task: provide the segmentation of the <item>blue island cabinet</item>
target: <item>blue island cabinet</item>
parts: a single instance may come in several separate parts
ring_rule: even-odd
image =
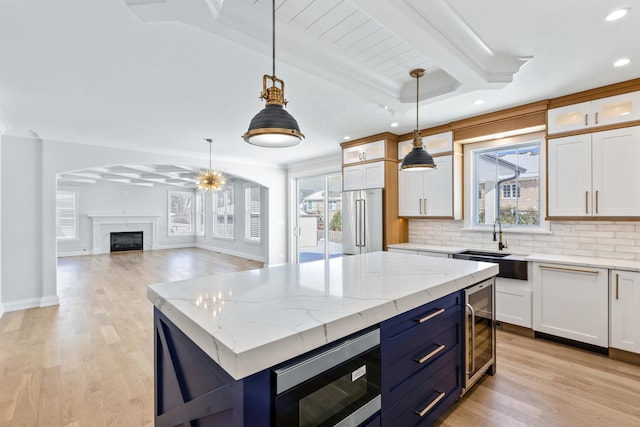
[[[268,427],[271,423],[271,403],[270,370],[265,370],[240,380],[235,380],[168,319],[154,308],[155,343],[155,427],[169,426],[200,427],[218,426],[231,427]]]
[[[427,426],[437,419],[461,394],[463,377],[462,366],[462,292],[457,292],[380,323],[381,412],[367,421],[361,427],[391,426],[396,427]],[[156,427],[173,426],[197,427],[212,426],[237,427],[267,427],[273,424],[274,380],[272,370],[268,369],[236,381],[165,316],[155,308],[154,313],[155,337],[155,423]]]
[[[463,292],[456,292],[381,323],[381,395],[382,401],[381,426],[397,427],[424,426],[430,425],[452,405],[461,395],[464,376],[463,367]]]

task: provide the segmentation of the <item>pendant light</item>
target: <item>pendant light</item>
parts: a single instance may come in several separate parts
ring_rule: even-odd
[[[410,71],[410,75],[416,79],[416,127],[413,133],[412,149],[404,158],[401,165],[401,171],[419,171],[432,170],[436,168],[433,158],[424,148],[418,122],[418,113],[419,109],[418,105],[419,99],[419,79],[425,75],[425,69],[415,69]]]
[[[201,171],[197,179],[197,190],[204,192],[215,192],[223,188],[225,182],[225,178],[223,174],[217,171],[213,171],[211,165],[212,158],[211,149],[212,139],[206,139],[209,144],[209,169]]]
[[[266,100],[266,107],[253,117],[247,131],[243,136],[245,141],[256,146],[267,147],[288,147],[297,145],[304,139],[304,135],[300,132],[296,119],[284,109],[288,102],[284,96],[285,85],[283,81],[276,77],[275,68],[275,0],[272,0],[272,60],[273,66],[272,75],[263,75],[263,90],[258,98]],[[267,80],[271,80],[271,87],[267,88]]]

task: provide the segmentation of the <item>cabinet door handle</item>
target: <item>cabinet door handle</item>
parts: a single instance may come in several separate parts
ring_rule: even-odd
[[[422,215],[422,200],[423,199],[419,198],[419,214]]]
[[[437,348],[421,358],[417,359],[413,359],[420,364],[422,364],[436,355],[445,349],[446,345],[442,344],[437,347]]]
[[[619,275],[620,274],[616,273],[616,300],[620,299],[619,298]]]
[[[427,213],[427,200],[425,197],[424,202],[424,212],[426,216]]]
[[[446,309],[442,308],[424,317],[417,319],[414,320],[419,323],[423,323],[433,318],[438,316],[446,311]]]
[[[415,410],[414,412],[421,417],[423,417],[436,405],[445,397],[446,393],[444,392],[439,392],[438,390],[438,396],[430,403],[423,409],[421,411]]]
[[[595,192],[595,212],[596,214],[599,213],[599,192],[597,189]]]
[[[588,114],[585,114],[585,126],[588,126]]]
[[[469,345],[471,350],[470,359],[470,370],[466,374],[472,375],[475,371],[475,311],[472,305],[466,302],[466,308],[470,311],[471,315],[470,324],[471,328],[470,335],[471,340],[466,339],[465,345]],[[470,331],[468,325],[465,325],[466,334]],[[467,322],[469,322],[469,318],[467,316]]]
[[[597,126],[598,122],[598,112],[596,112],[595,115],[595,123]]]
[[[586,212],[588,215],[589,211],[589,206],[588,197],[589,191],[586,191],[585,194],[585,206]]]
[[[599,274],[599,271],[595,270],[582,269],[578,269],[562,267],[550,266],[544,265],[540,265],[539,267],[540,269],[555,270],[566,271],[582,273],[595,274]]]

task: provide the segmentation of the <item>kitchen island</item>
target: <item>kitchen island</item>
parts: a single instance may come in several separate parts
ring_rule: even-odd
[[[272,368],[356,333],[382,324],[496,275],[499,269],[495,264],[447,259],[440,259],[385,252],[376,252],[321,261],[211,276],[148,286],[148,298],[155,305],[156,355],[156,425],[176,425],[198,419],[202,425],[270,425],[272,402]],[[381,349],[385,344],[385,334],[381,333]]]

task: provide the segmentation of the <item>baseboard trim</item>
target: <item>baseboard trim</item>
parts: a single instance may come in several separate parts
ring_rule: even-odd
[[[35,298],[30,298],[14,301],[4,302],[4,312],[9,312],[16,311],[59,305],[59,300],[57,296],[47,296],[49,297]]]
[[[197,247],[195,243],[183,243],[181,244],[172,244],[160,245],[156,245],[151,248],[151,250],[175,249],[188,248],[190,248]]]
[[[89,255],[93,255],[93,251],[75,251],[73,252],[58,252],[57,257],[59,258],[63,257],[82,256]]]
[[[628,363],[640,366],[640,354],[618,349],[614,348],[609,348],[609,357],[612,359],[619,360]]]
[[[535,331],[535,339],[544,339],[579,348],[601,354],[608,355],[610,350],[606,347],[601,347],[596,345],[585,343],[578,341],[549,334],[541,332]]]
[[[207,250],[226,254],[256,261],[265,263],[264,257],[230,250],[213,246],[208,245],[201,243],[196,243],[194,247]]]
[[[4,308],[4,304],[2,303],[0,303],[0,319],[1,319],[5,311]]]
[[[516,334],[528,337],[533,338],[535,334],[533,329],[517,325],[511,324],[507,322],[497,321],[496,324],[497,329]]]

